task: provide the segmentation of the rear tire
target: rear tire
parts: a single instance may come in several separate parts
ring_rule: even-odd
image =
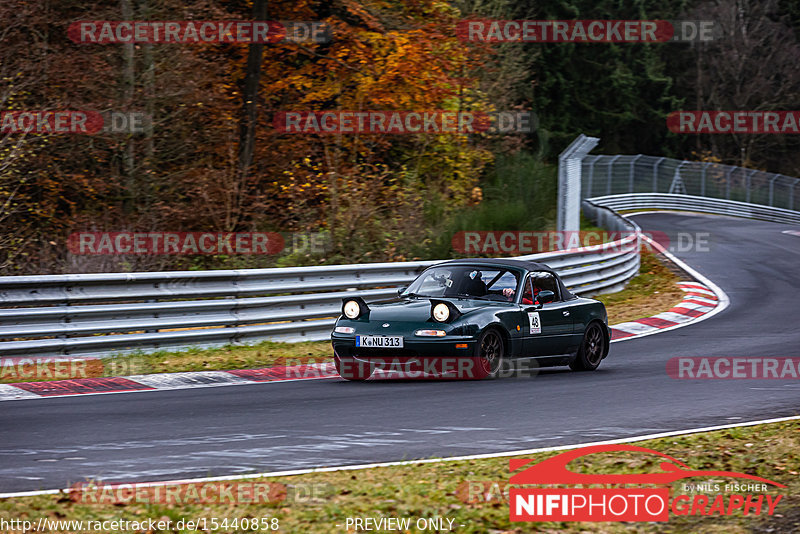
[[[600,322],[592,322],[587,327],[576,357],[569,365],[572,370],[579,371],[594,371],[599,365],[607,351],[608,345],[608,341],[601,328]]]
[[[493,379],[498,377],[504,365],[505,359],[505,352],[503,339],[499,331],[494,328],[489,328],[483,332],[479,339],[478,344],[479,355],[474,358],[475,368],[474,378],[481,379]]]
[[[338,373],[343,379],[350,381],[355,381],[359,382],[367,380],[372,374],[374,369],[372,365],[364,363],[362,361],[351,358],[341,358],[337,355],[334,355],[335,366]]]

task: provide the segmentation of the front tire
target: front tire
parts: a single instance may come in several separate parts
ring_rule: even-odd
[[[474,378],[481,379],[493,379],[498,377],[503,367],[505,359],[505,350],[503,340],[499,331],[491,327],[484,332],[479,339],[478,346],[479,355],[474,358],[476,370]]]
[[[337,372],[344,380],[361,382],[367,380],[372,374],[374,369],[372,365],[363,362],[352,358],[341,358],[337,355],[334,355],[334,361]]]
[[[571,369],[577,371],[593,371],[598,367],[608,349],[608,341],[602,331],[601,326],[598,322],[592,322],[587,327],[582,341],[576,357],[570,364]]]

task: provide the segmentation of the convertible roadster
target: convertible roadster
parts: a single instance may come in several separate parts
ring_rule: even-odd
[[[573,370],[588,371],[596,369],[609,350],[610,331],[604,305],[600,301],[574,296],[565,286],[557,274],[545,264],[509,259],[470,259],[448,261],[428,267],[406,288],[400,288],[397,299],[369,304],[359,297],[343,299],[342,314],[331,333],[336,367],[341,376],[349,380],[363,381],[370,377],[376,368],[403,372],[407,376],[453,376],[463,378],[495,378],[521,361],[532,362],[535,367],[569,365]]]

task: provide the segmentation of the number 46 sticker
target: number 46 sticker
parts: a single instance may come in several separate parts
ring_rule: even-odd
[[[530,334],[541,334],[541,324],[539,314],[539,312],[530,312],[528,313],[530,328]]]

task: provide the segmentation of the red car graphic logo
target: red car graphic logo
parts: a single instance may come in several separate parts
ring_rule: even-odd
[[[539,484],[566,484],[570,485],[585,484],[668,484],[681,479],[710,476],[740,478],[770,484],[784,489],[786,486],[774,481],[753,475],[730,471],[694,470],[673,457],[651,449],[630,445],[596,445],[568,451],[533,465],[511,477],[509,482],[516,485]],[[664,471],[657,473],[625,474],[589,474],[577,473],[568,469],[567,465],[572,461],[592,454],[613,452],[621,451],[653,454],[665,459],[659,466]],[[510,459],[509,464],[512,472],[534,461],[530,459]]]

